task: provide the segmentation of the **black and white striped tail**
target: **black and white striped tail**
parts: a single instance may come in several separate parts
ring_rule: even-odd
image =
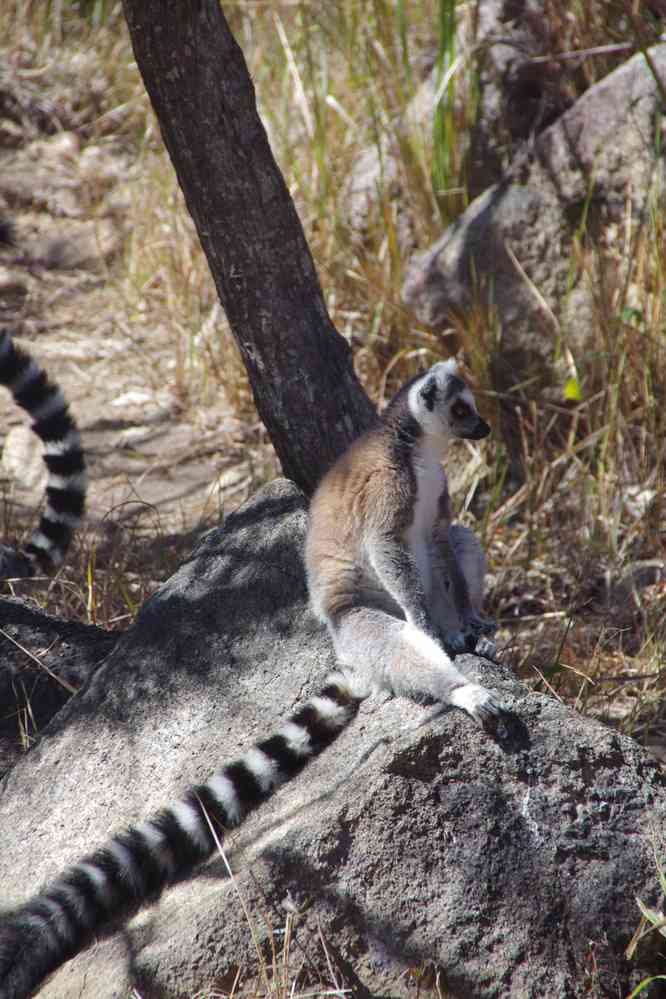
[[[59,566],[84,513],[87,480],[80,436],[61,391],[27,353],[15,345],[7,330],[0,332],[0,383],[10,389],[15,400],[33,418],[32,428],[44,443],[44,460],[48,470],[45,510],[38,525],[23,553],[17,554],[5,546],[0,547],[0,576],[32,575],[37,568],[50,572]]]
[[[354,716],[362,697],[343,674],[331,674],[321,692],[303,705],[273,735],[257,744],[243,756],[219,770],[205,783],[189,789],[185,796],[147,821],[113,837],[107,845],[83,859],[22,907],[0,918],[0,999],[26,999],[47,975],[77,953],[111,923],[134,912],[144,904],[158,899],[165,887],[182,880],[217,851],[211,825],[221,840],[225,831],[238,826],[247,814],[331,743]]]

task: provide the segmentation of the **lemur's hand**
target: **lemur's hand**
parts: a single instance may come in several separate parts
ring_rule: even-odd
[[[443,632],[442,639],[445,649],[452,657],[467,652],[471,652],[492,659],[496,651],[496,647],[491,637],[497,629],[497,624],[492,620],[482,618],[472,612],[465,620],[462,630]]]
[[[491,619],[485,619],[474,613],[470,613],[465,619],[463,625],[463,632],[467,635],[477,638],[484,636],[493,636],[497,629],[497,623]]]

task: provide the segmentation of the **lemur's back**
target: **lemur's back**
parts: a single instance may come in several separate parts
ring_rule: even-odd
[[[393,536],[406,531],[412,517],[416,482],[406,466],[397,462],[391,452],[393,441],[384,424],[380,424],[358,439],[324,477],[311,502],[310,523],[306,548],[306,562],[311,605],[320,618],[335,617],[354,606],[377,606],[398,617],[403,617],[402,610],[379,582],[368,559],[368,547],[384,534]]]

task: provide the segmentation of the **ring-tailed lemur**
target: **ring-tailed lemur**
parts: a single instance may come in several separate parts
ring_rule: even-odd
[[[39,524],[23,552],[18,552],[0,544],[0,578],[33,575],[37,568],[50,572],[59,566],[84,513],[86,489],[85,463],[79,433],[61,391],[29,355],[14,343],[8,331],[2,330],[0,334],[0,384],[10,389],[15,400],[33,419],[32,429],[44,443],[44,459],[48,472],[45,508]]]
[[[455,654],[475,645],[480,637],[495,630],[495,624],[480,618],[485,562],[482,549],[471,531],[452,525],[447,478],[441,463],[451,438],[482,439],[491,429],[479,416],[472,394],[458,374],[455,361],[441,362],[403,387],[389,404],[378,426],[361,436],[325,476],[312,501],[306,555],[309,591],[314,611],[330,630],[339,663],[365,677],[369,685],[378,685],[415,700],[429,698],[465,708],[482,725],[503,710],[485,688],[470,682],[455,668],[442,644]]]
[[[377,425],[356,442],[324,478],[311,504],[306,553],[308,583],[313,610],[327,622],[344,672],[332,675],[320,693],[295,712],[277,732],[152,818],[112,838],[108,844],[80,861],[20,908],[0,919],[0,999],[25,999],[53,971],[113,923],[159,897],[166,887],[183,879],[217,850],[210,824],[220,832],[238,826],[246,815],[330,743],[354,716],[358,704],[376,685],[416,699],[432,699],[459,706],[484,725],[504,710],[488,690],[467,680],[454,666],[439,641],[442,637],[454,648],[491,627],[478,616],[484,567],[482,551],[470,532],[451,527],[447,483],[440,461],[450,437],[481,438],[490,430],[477,414],[473,398],[451,363],[445,362],[413,380],[398,393]]]

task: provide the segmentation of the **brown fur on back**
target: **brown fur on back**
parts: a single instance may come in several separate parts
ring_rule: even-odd
[[[311,502],[306,557],[311,590],[317,591],[319,601],[318,612],[324,611],[333,618],[355,605],[360,585],[369,570],[363,559],[363,531],[374,536],[402,534],[409,525],[413,512],[416,484],[410,467],[396,462],[391,454],[391,437],[383,425],[369,431],[355,442],[324,477]]]

